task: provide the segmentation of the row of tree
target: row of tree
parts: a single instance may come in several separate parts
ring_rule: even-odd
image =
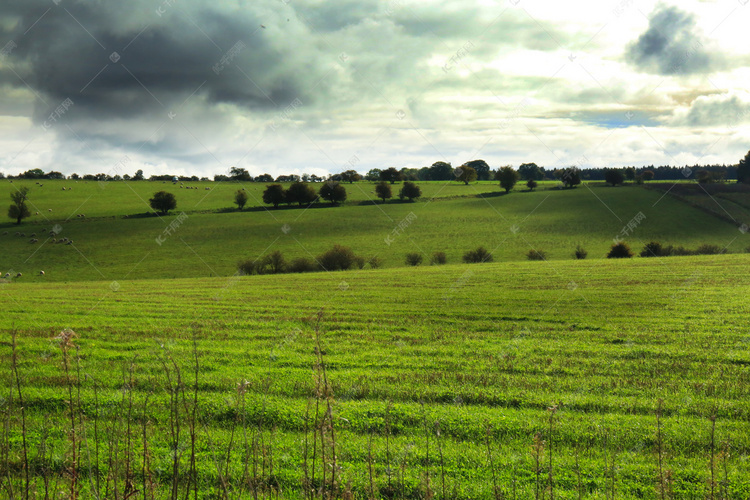
[[[313,174],[271,176],[270,174],[263,174],[253,177],[245,168],[231,167],[228,173],[214,176],[214,181],[269,182],[293,182],[316,183],[329,181],[351,183],[363,180],[374,182],[382,181],[392,183],[403,181],[461,181],[467,184],[476,180],[483,181],[496,179],[503,167],[493,170],[485,160],[476,159],[454,168],[449,162],[439,161],[428,167],[417,168],[402,168],[370,169],[365,176],[351,169],[324,177]],[[736,179],[740,182],[750,182],[750,162],[749,153],[736,165],[698,165],[678,167],[670,166],[658,166],[610,168],[590,167],[579,169],[579,179],[609,182],[613,171],[620,172],[624,181],[675,180],[693,178],[701,182],[717,182]],[[558,180],[573,167],[547,169],[532,162],[521,164],[517,170],[520,179],[525,181]],[[66,178],[102,181],[145,180],[143,171],[138,169],[133,176],[101,173],[80,176],[74,173]],[[66,179],[65,175],[56,171],[46,172],[37,168],[9,178],[36,179]],[[151,175],[147,180],[156,181],[181,181],[185,182],[208,181],[207,177],[167,175]],[[5,177],[0,172],[0,179]]]

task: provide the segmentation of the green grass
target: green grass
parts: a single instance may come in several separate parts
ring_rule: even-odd
[[[494,183],[463,185],[457,183],[421,182],[425,198],[415,203],[390,202],[373,204],[367,201],[372,183],[357,183],[348,187],[351,200],[341,207],[322,205],[311,208],[252,209],[241,212],[229,209],[236,184],[193,183],[200,189],[187,190],[159,182],[107,183],[102,189],[97,182],[45,181],[42,188],[34,187],[29,197],[41,214],[17,227],[9,220],[0,226],[0,253],[0,270],[24,273],[23,281],[64,281],[229,276],[235,273],[238,260],[254,259],[274,250],[281,250],[288,260],[297,257],[315,257],[336,243],[346,245],[365,258],[380,257],[385,267],[401,267],[408,252],[420,252],[427,263],[434,252],[445,251],[449,263],[459,263],[464,253],[481,245],[491,251],[496,261],[521,261],[531,249],[543,250],[551,261],[568,260],[579,243],[589,251],[589,258],[604,258],[615,237],[623,236],[623,229],[640,213],[646,217],[624,236],[636,252],[649,240],[693,248],[704,242],[719,245],[734,253],[748,247],[747,235],[738,232],[736,225],[657,191],[631,186],[613,188],[593,183],[573,190],[545,189],[534,191],[516,190],[505,196]],[[178,209],[167,217],[143,216],[148,207],[143,203],[155,190],[165,187],[177,193]],[[52,244],[44,233],[56,225],[62,229],[58,237],[72,238],[74,245]],[[183,211],[187,217],[170,235],[163,232]],[[258,197],[264,185],[248,184],[247,188]],[[32,245],[27,239],[36,232],[41,242]],[[26,238],[12,236],[17,230],[26,233]],[[73,186],[73,191],[62,191],[62,185]],[[206,192],[203,184],[211,184],[212,189]],[[83,213],[85,218],[72,216]]]
[[[243,429],[258,456],[249,463],[266,465],[257,484],[276,484],[281,498],[302,498],[306,436],[305,413],[327,399],[315,399],[315,315],[323,308],[319,341],[330,387],[340,489],[350,483],[359,498],[369,496],[368,440],[372,440],[372,464],[376,496],[387,497],[389,460],[394,497],[423,498],[427,489],[425,471],[430,470],[430,487],[441,499],[443,478],[448,498],[495,498],[485,439],[489,441],[498,486],[507,498],[534,498],[536,476],[532,448],[535,434],[544,442],[540,489],[548,488],[548,459],[552,450],[554,498],[578,498],[579,479],[584,498],[659,498],[656,408],[662,398],[663,475],[673,498],[708,498],[711,416],[716,415],[716,498],[750,498],[750,342],[746,298],[750,292],[749,255],[655,258],[651,259],[522,262],[251,277],[120,281],[116,292],[107,281],[0,285],[4,307],[0,359],[4,416],[11,433],[6,447],[11,464],[20,464],[20,404],[10,404],[11,328],[18,331],[19,368],[31,456],[39,458],[43,432],[56,471],[71,461],[67,385],[60,349],[52,339],[65,327],[77,331],[71,366],[79,357],[82,418],[78,420],[81,455],[80,488],[88,499],[97,476],[102,490],[113,465],[106,459],[111,445],[127,450],[126,417],[130,411],[136,487],[141,484],[142,423],[151,456],[146,475],[159,499],[167,496],[171,467],[169,409],[175,374],[170,356],[181,369],[188,402],[177,401],[184,429],[179,440],[180,498],[184,497],[189,468],[190,445],[187,427],[193,389],[192,340],[196,341],[199,362],[197,464],[202,498],[222,498],[222,477],[238,489],[242,477]],[[94,422],[100,427],[99,474],[89,479],[87,464],[94,459]],[[248,382],[243,404],[235,388],[242,380]],[[228,476],[224,477],[224,461],[234,435]],[[558,405],[550,435],[548,407]],[[19,469],[13,469],[15,492],[23,482]],[[62,487],[70,480],[63,474],[51,474]],[[247,486],[242,496],[235,488],[232,497],[253,498]],[[37,491],[41,491],[42,468],[35,473]],[[125,472],[117,474],[122,495]]]

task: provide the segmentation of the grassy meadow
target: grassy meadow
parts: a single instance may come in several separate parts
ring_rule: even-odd
[[[571,190],[556,189],[554,184],[502,194],[497,184],[419,183],[425,196],[417,202],[372,203],[372,183],[347,184],[349,199],[343,206],[269,209],[258,207],[263,185],[246,185],[252,196],[244,212],[230,208],[236,185],[213,183],[160,184],[44,181],[42,188],[31,183],[30,200],[39,213],[20,225],[0,223],[0,268],[19,278],[0,279],[0,422],[0,498],[224,499],[293,498],[598,499],[750,499],[750,288],[748,240],[743,213],[733,208],[731,219],[706,209],[698,193],[590,183]],[[316,256],[334,244],[350,246],[360,256],[383,259],[382,269],[248,276],[236,275],[236,262],[281,250],[287,258]],[[615,237],[625,239],[637,253],[648,240],[686,247],[715,244],[730,254],[658,258],[604,259]],[[151,216],[144,201],[162,187],[176,192],[178,209],[166,217]],[[462,264],[462,254],[481,245],[493,253],[494,263]],[[53,243],[43,232],[55,226],[74,244]],[[425,265],[408,268],[403,260],[408,251],[423,254]],[[447,253],[448,265],[426,265],[437,250]],[[714,196],[746,207],[741,192]],[[546,251],[546,261],[527,261],[531,249]],[[578,244],[590,253],[584,261],[571,257]]]
[[[704,243],[716,244],[730,252],[742,252],[749,244],[747,235],[737,232],[737,226],[750,220],[727,221],[657,190],[645,190],[636,186],[610,187],[594,183],[571,190],[554,189],[552,183],[531,193],[520,187],[506,196],[495,183],[468,184],[431,182],[419,183],[425,196],[415,203],[392,201],[382,205],[369,199],[374,184],[362,182],[347,186],[349,201],[338,207],[322,204],[307,208],[282,208],[251,207],[254,197],[260,198],[264,184],[247,184],[251,196],[247,208],[241,212],[231,208],[236,184],[196,183],[197,190],[159,182],[110,182],[101,187],[98,182],[45,181],[42,188],[33,187],[29,196],[38,214],[18,227],[8,219],[0,225],[0,272],[24,273],[24,281],[64,281],[227,276],[235,273],[238,260],[255,259],[277,249],[289,260],[299,256],[313,258],[335,244],[347,245],[364,258],[378,257],[386,268],[404,266],[405,253],[418,252],[427,263],[434,252],[445,252],[449,263],[459,263],[464,253],[481,245],[493,253],[495,261],[520,261],[531,250],[543,250],[551,261],[571,259],[577,244],[586,248],[590,258],[604,258],[615,237],[623,237],[637,252],[650,240],[693,248]],[[164,218],[147,214],[147,199],[163,187],[176,193],[177,209]],[[60,230],[58,237],[73,239],[72,246],[51,242],[47,232],[55,226]],[[624,234],[623,230],[640,214],[646,216]],[[39,243],[29,243],[30,234],[36,233]],[[172,223],[178,227],[168,235],[165,231]],[[19,230],[28,236],[13,236]],[[74,190],[61,191],[66,185]]]

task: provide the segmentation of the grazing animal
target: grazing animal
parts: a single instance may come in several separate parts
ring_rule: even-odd
[[[68,245],[72,245],[73,244],[73,240],[69,240],[66,244]]]
[[[21,238],[22,237],[26,237],[26,234],[24,233],[20,233]]]
[[[31,236],[32,238],[37,236],[36,233],[32,233]]]
[[[35,215],[39,215],[39,212],[37,211],[36,210]]]
[[[52,212],[52,211],[51,207],[49,210],[48,208],[48,212]]]
[[[29,240],[29,243],[37,243],[39,239],[33,238]]]
[[[10,277],[10,273],[5,272],[7,273],[4,275],[5,278],[9,278]]]
[[[64,191],[67,189],[64,187],[62,187],[62,190]]]
[[[16,277],[22,277],[22,273],[20,272],[18,273],[17,273]]]
[[[42,270],[41,269],[39,274],[41,275],[45,275],[45,272]]]
[[[7,235],[8,233],[9,232],[5,231],[4,230],[3,235]]]

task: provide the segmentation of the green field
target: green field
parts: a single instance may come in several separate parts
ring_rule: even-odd
[[[521,188],[502,195],[496,184],[420,183],[425,197],[416,202],[372,203],[372,183],[348,184],[349,200],[341,206],[268,209],[257,205],[264,185],[248,184],[250,204],[242,213],[230,207],[236,184],[184,183],[190,190],[169,183],[44,181],[42,188],[29,181],[33,216],[18,227],[8,219],[0,225],[0,257],[2,314],[0,336],[0,498],[228,498],[367,498],[750,499],[750,278],[745,195],[728,188],[708,195],[684,186],[647,189],[631,185],[614,188],[594,182],[566,191],[549,182],[533,193]],[[382,269],[239,277],[236,262],[280,250],[287,258],[314,257],[335,244],[345,244],[367,259],[379,257]],[[604,257],[616,237],[626,240],[637,253],[647,241],[690,248],[712,243],[732,254],[611,260]],[[149,214],[146,199],[162,187],[176,192],[178,209],[164,218]],[[481,245],[492,252],[495,263],[461,264],[462,254]],[[425,265],[407,268],[403,260],[409,251],[423,254]],[[45,233],[55,227],[74,244],[54,243]],[[447,253],[448,265],[426,265],[438,250]],[[531,249],[547,252],[546,261],[527,261]],[[589,251],[586,261],[572,258],[577,244]],[[70,345],[61,346],[60,333],[74,330]]]
[[[174,476],[181,499],[191,484],[190,456],[195,456],[200,498],[305,497],[305,474],[317,486],[335,470],[335,497],[351,488],[357,497],[367,498],[372,484],[375,497],[424,498],[430,490],[438,498],[493,498],[493,483],[504,498],[534,498],[538,487],[543,498],[659,498],[662,484],[667,498],[709,498],[712,457],[715,498],[750,497],[750,337],[748,333],[749,256],[731,255],[653,259],[502,263],[251,277],[121,281],[116,291],[106,282],[0,285],[3,304],[2,374],[4,419],[3,450],[15,473],[2,472],[1,485],[23,491],[20,402],[11,390],[11,329],[18,333],[18,369],[34,488],[41,499],[46,474],[49,488],[69,489],[72,439],[77,441],[81,498],[137,490],[136,498],[169,498]],[[320,310],[319,341],[329,389],[316,391],[315,318]],[[66,327],[79,334],[70,350],[70,373],[65,376],[62,351],[53,338]],[[315,427],[315,415],[324,420],[329,403],[332,426]],[[195,454],[189,430],[195,407]],[[712,415],[716,417],[713,452],[710,432]],[[175,438],[172,415],[183,423]],[[321,458],[320,435],[326,442],[326,458]],[[245,381],[246,394],[237,393],[237,384]],[[663,402],[657,427],[657,404]],[[178,475],[172,475],[176,455]]]
[[[44,181],[42,188],[33,185],[29,197],[38,213],[18,227],[8,219],[0,225],[0,272],[24,273],[23,281],[64,281],[227,276],[234,274],[238,260],[255,259],[274,250],[281,250],[288,259],[317,256],[334,244],[345,244],[367,259],[377,256],[386,268],[402,267],[407,252],[420,252],[428,263],[433,252],[446,252],[449,263],[460,263],[463,253],[481,245],[491,251],[496,261],[521,261],[531,249],[546,251],[549,261],[568,260],[579,243],[588,250],[590,258],[603,258],[614,240],[639,213],[646,217],[623,237],[637,253],[648,240],[693,248],[704,243],[716,244],[730,252],[741,252],[748,246],[750,237],[737,231],[737,226],[750,220],[724,220],[659,191],[630,186],[613,188],[594,183],[571,190],[553,189],[554,183],[532,193],[519,188],[505,196],[496,184],[420,183],[425,197],[414,203],[395,201],[374,204],[369,198],[374,185],[362,182],[347,186],[350,200],[342,206],[316,205],[311,208],[281,208],[276,210],[255,206],[240,213],[231,207],[236,184],[194,183],[198,189],[190,190],[159,182],[110,182],[101,187],[98,182]],[[177,210],[167,217],[148,216],[147,199],[164,186],[177,194]],[[56,225],[60,230],[58,237],[73,239],[73,245],[53,244],[46,234]],[[251,196],[249,205],[261,194],[264,184],[247,184]],[[163,231],[176,221],[180,225],[169,236]],[[29,243],[30,234],[36,233],[39,243]],[[407,218],[410,222],[401,230],[396,230]],[[183,211],[187,219],[175,221]],[[15,232],[23,232],[27,237],[15,237]]]

